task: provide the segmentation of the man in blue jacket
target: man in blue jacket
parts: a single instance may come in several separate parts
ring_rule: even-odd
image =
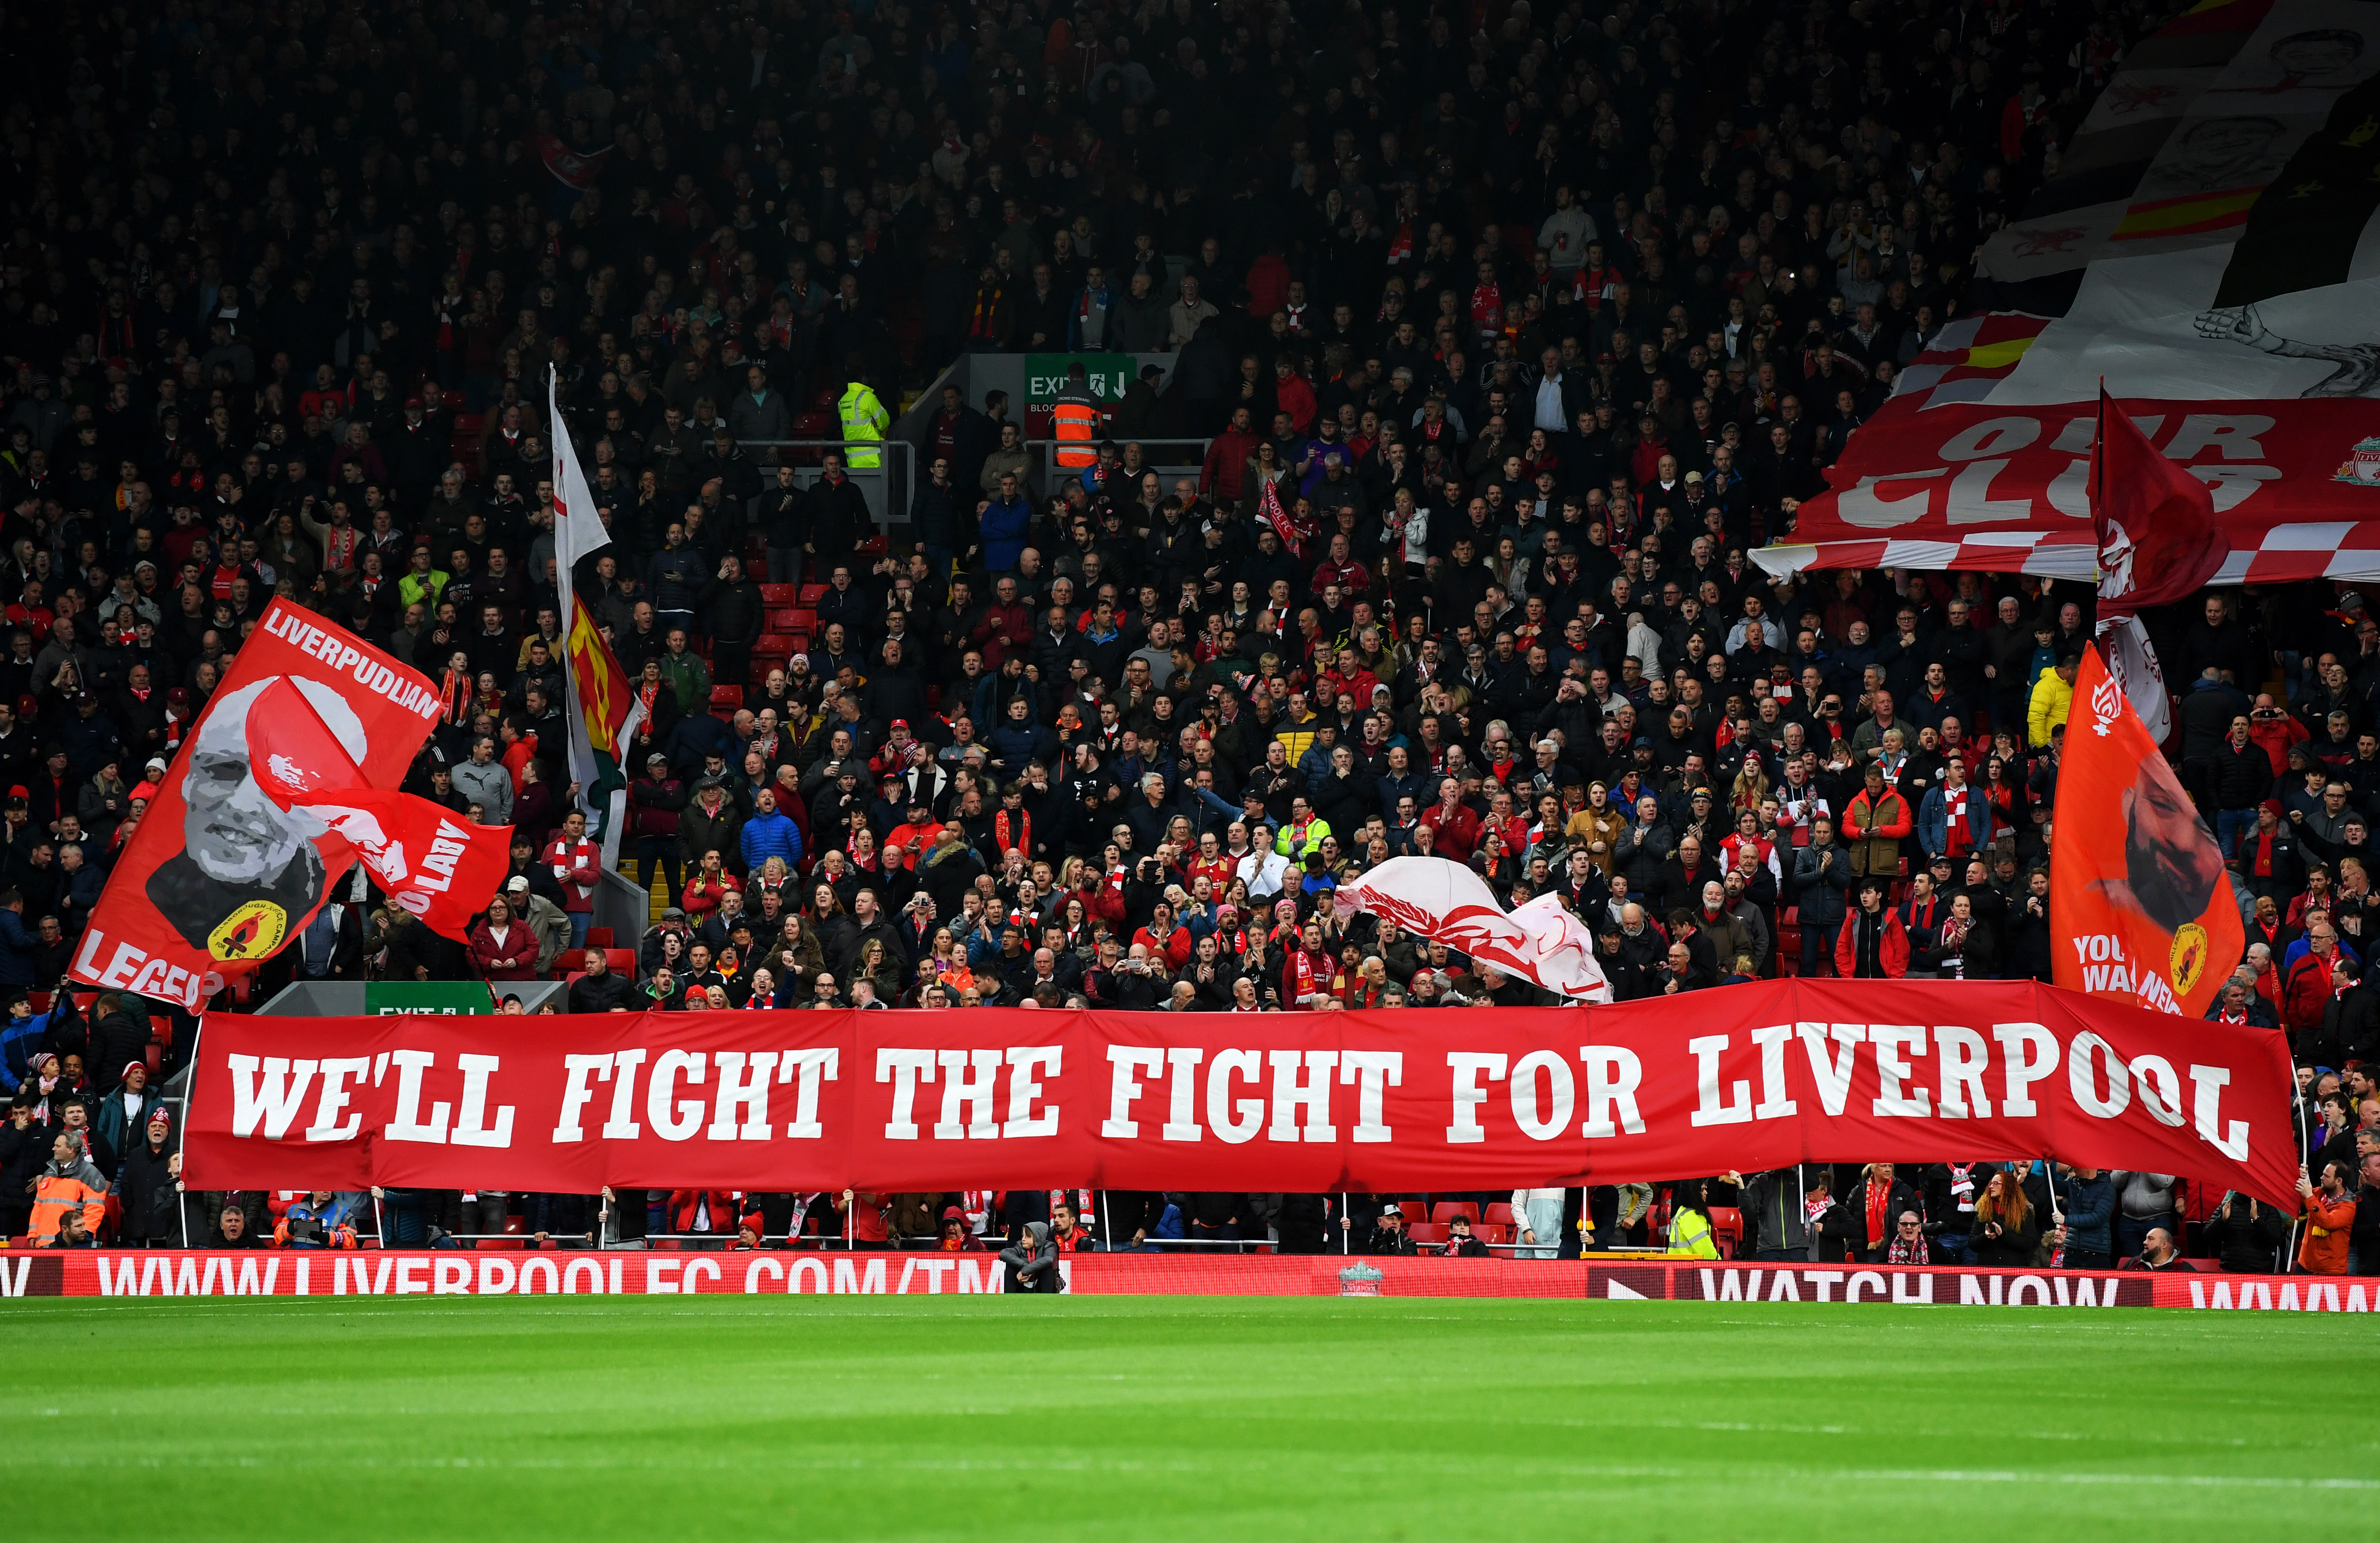
[[[2111,1181],[2098,1169],[2078,1166],[2070,1170],[2063,1197],[2063,1269],[2099,1270],[2110,1268],[2112,1261],[2112,1220],[2115,1205],[2115,1191]]]
[[[21,893],[12,887],[0,892],[0,988],[25,988],[32,986],[39,942],[34,932],[27,926],[24,916],[25,903]]]
[[[979,536],[987,570],[995,577],[1014,569],[1026,543],[1032,518],[1031,505],[1020,491],[1014,473],[1002,473],[998,493],[985,504],[980,515]]]
[[[803,852],[801,834],[795,821],[778,808],[773,788],[765,787],[757,792],[753,815],[743,825],[739,838],[741,853],[747,871],[757,874],[770,856],[783,858],[789,871],[797,867]]]

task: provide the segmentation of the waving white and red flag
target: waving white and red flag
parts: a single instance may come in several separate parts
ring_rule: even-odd
[[[1561,905],[1559,894],[1548,893],[1507,913],[1481,877],[1466,866],[1436,857],[1409,856],[1390,859],[1335,891],[1335,905],[1342,919],[1358,913],[1368,913],[1560,995],[1597,1002],[1612,1001],[1610,986],[1594,957],[1594,937],[1582,921]]]

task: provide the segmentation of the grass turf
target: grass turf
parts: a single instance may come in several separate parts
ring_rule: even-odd
[[[1452,1300],[712,1298],[15,1304],[0,1310],[16,1380],[1,1461],[15,1537],[88,1537],[103,1514],[170,1538],[749,1537],[903,1539],[1309,1537],[2009,1538],[2138,1533],[2164,1539],[2373,1536],[2380,1423],[2366,1396],[2380,1361],[2368,1319],[2325,1316]]]

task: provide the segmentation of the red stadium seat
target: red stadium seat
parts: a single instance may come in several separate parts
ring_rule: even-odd
[[[1515,1225],[1518,1221],[1509,1202],[1490,1202],[1486,1209],[1481,1220],[1488,1224]]]
[[[778,635],[787,635],[800,629],[802,613],[797,608],[790,606],[770,608],[766,616],[766,626],[769,633]]]
[[[525,1251],[532,1241],[525,1236],[507,1235],[499,1237],[480,1239],[477,1244],[477,1247],[481,1250],[510,1251]]]
[[[1513,1241],[1514,1229],[1511,1224],[1483,1223],[1474,1229],[1484,1242],[1491,1245],[1509,1245]]]
[[[828,584],[813,582],[804,584],[800,587],[799,602],[802,606],[815,608],[828,590]]]
[[[1416,1200],[1398,1201],[1397,1207],[1404,1216],[1409,1224],[1424,1223],[1429,1220],[1427,1203]]]
[[[589,927],[587,936],[588,946],[609,950],[614,943],[614,931],[611,927]]]
[[[1434,1246],[1444,1244],[1450,1231],[1446,1225],[1426,1222],[1412,1224],[1406,1231],[1415,1246]]]
[[[712,714],[722,717],[730,717],[743,706],[744,695],[742,688],[733,686],[716,685],[710,689],[710,705]]]
[[[633,980],[637,967],[637,954],[634,949],[613,947],[604,950],[608,968],[611,973],[623,975]]]
[[[1432,1207],[1429,1221],[1442,1225],[1451,1222],[1454,1217],[1460,1215],[1475,1224],[1480,1221],[1479,1209],[1474,1202],[1438,1202]]]
[[[799,586],[790,584],[762,583],[759,588],[764,605],[771,607],[791,606],[799,602]]]
[[[1714,1241],[1722,1257],[1731,1259],[1739,1256],[1742,1241],[1743,1220],[1741,1210],[1733,1208],[1711,1207],[1708,1213],[1714,1234]]]

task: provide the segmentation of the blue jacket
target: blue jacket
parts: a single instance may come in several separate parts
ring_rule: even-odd
[[[662,747],[674,768],[689,774],[699,774],[707,755],[715,752],[733,762],[736,758],[736,743],[728,725],[708,712],[698,711],[680,718]]]
[[[994,497],[981,516],[980,537],[988,570],[995,577],[1014,568],[1025,547],[1033,515],[1029,502],[1022,496],[1005,503]]]
[[[1798,908],[1800,922],[1805,926],[1828,926],[1841,923],[1847,913],[1847,894],[1852,881],[1848,849],[1837,844],[1822,849],[1814,844],[1793,850],[1790,877],[1792,883],[1791,896]]]
[[[2112,1249],[2111,1224],[2115,1203],[2115,1188],[2104,1170],[2095,1180],[2070,1179],[2062,1197],[2067,1234],[2066,1248],[2070,1256],[2078,1253],[2109,1254]]]
[[[1012,776],[1021,773],[1027,763],[1038,759],[1047,762],[1057,749],[1056,735],[1029,720],[1023,725],[1005,720],[986,737],[986,742],[997,765]]]
[[[790,869],[798,864],[804,849],[799,830],[791,819],[781,811],[771,814],[755,813],[742,825],[740,845],[744,861],[749,870],[757,872],[770,856],[783,858]]]
[[[31,1058],[43,1050],[53,1023],[59,1015],[59,1007],[55,1003],[50,1011],[24,1018],[13,1018],[0,1028],[0,1084],[13,1094],[29,1071]],[[64,998],[70,1009],[71,996]]]
[[[38,939],[26,926],[22,917],[15,910],[0,909],[0,987],[30,986],[33,984]]]
[[[1919,810],[1915,831],[1921,848],[1931,857],[1948,850],[1949,820],[1948,803],[1943,787],[1937,785],[1925,795]],[[1988,799],[1971,784],[1966,801],[1966,818],[1973,849],[1981,850],[1991,842],[1992,812]]]

